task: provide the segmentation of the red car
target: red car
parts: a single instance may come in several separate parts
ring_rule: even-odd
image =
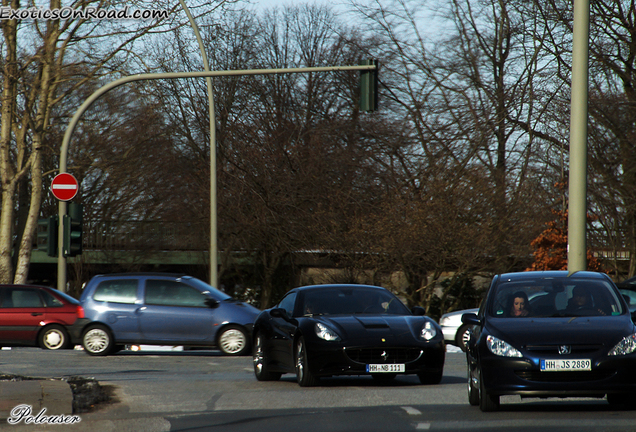
[[[84,311],[77,300],[70,296],[55,289],[49,287],[30,285],[0,285],[0,346],[39,346],[44,349],[56,350],[70,347],[81,342],[81,330],[88,321],[84,316]]]

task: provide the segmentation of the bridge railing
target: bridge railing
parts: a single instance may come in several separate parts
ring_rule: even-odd
[[[85,220],[83,228],[83,247],[87,249],[108,250],[142,250],[146,249],[157,250],[206,250],[209,246],[209,227],[203,223],[181,222],[147,221],[90,221]]]

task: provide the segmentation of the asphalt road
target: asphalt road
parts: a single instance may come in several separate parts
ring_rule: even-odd
[[[405,431],[428,430],[463,431],[553,431],[636,431],[636,411],[612,411],[605,400],[522,400],[517,397],[502,397],[502,411],[494,413],[481,413],[478,408],[468,406],[466,393],[465,359],[462,353],[452,352],[447,353],[444,378],[439,385],[423,386],[415,376],[401,376],[389,384],[381,384],[368,377],[354,377],[323,379],[319,388],[299,388],[293,376],[287,375],[277,382],[259,382],[254,378],[250,357],[225,357],[217,351],[141,352],[125,351],[109,357],[91,357],[81,351],[70,350],[54,352],[31,348],[0,350],[0,373],[45,378],[93,377],[114,396],[111,403],[98,405],[90,412],[80,414],[82,422],[75,426],[53,426],[31,430],[144,431],[229,431],[233,432],[261,430],[342,431]],[[0,425],[0,429],[25,430],[29,428]]]

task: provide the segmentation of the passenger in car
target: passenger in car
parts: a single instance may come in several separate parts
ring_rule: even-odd
[[[512,297],[510,312],[510,317],[523,317],[528,316],[530,312],[528,307],[530,307],[528,298],[526,292],[520,291],[515,293]]]

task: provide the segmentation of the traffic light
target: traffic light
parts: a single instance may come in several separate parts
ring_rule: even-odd
[[[360,110],[369,112],[377,110],[378,104],[377,95],[378,97],[378,69],[379,65],[377,60],[370,59],[368,60],[362,60],[359,65],[375,65],[376,69],[366,70],[362,70],[360,74],[360,98],[359,100]]]
[[[64,230],[63,249],[63,255],[66,257],[73,257],[82,253],[82,230],[83,206],[80,204],[69,203],[68,208],[68,214],[63,217]]]
[[[57,215],[38,220],[37,243],[37,250],[46,251],[47,255],[53,257],[58,257],[58,223],[59,219]]]

